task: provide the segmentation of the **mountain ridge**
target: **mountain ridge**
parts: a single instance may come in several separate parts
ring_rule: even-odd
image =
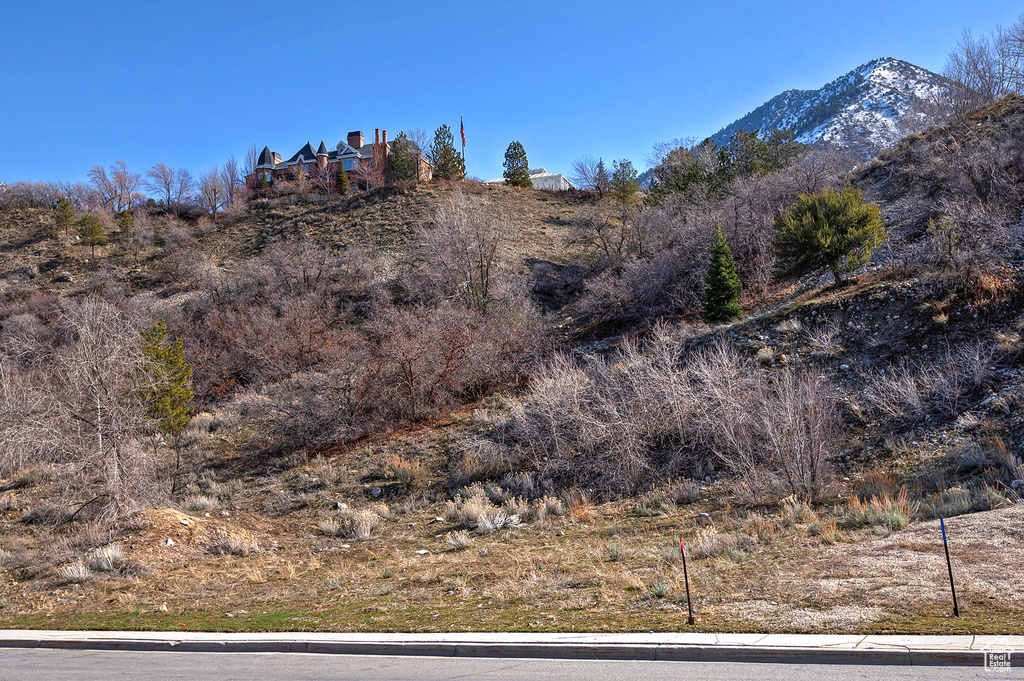
[[[918,104],[934,99],[945,85],[944,77],[910,63],[890,57],[881,57],[854,69],[816,90],[787,89],[709,137],[720,145],[728,144],[729,138],[739,130],[793,128],[795,137],[806,144],[830,144],[844,148],[857,155],[873,156],[896,141],[906,133],[923,126],[924,118],[916,109]]]

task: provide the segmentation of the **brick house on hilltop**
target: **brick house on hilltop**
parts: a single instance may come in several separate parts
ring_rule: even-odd
[[[271,183],[277,180],[293,180],[299,167],[311,177],[334,178],[342,167],[347,172],[353,185],[361,180],[363,184],[375,185],[373,169],[381,169],[376,175],[381,178],[391,152],[391,146],[388,142],[386,130],[376,129],[373,143],[365,143],[362,131],[349,132],[345,141],[339,142],[335,150],[329,151],[322,139],[316,151],[309,142],[286,161],[276,152],[264,147],[250,176],[255,184],[265,181]],[[432,167],[414,147],[418,157],[419,180],[430,180],[432,173]]]

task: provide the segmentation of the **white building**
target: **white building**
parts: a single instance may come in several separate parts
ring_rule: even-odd
[[[574,186],[564,175],[556,173],[549,173],[545,168],[536,168],[528,171],[534,188],[554,190],[563,190],[574,189]],[[486,181],[487,184],[505,184],[505,178],[498,178],[492,180]]]

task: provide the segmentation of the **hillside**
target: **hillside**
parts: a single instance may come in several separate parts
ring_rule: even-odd
[[[850,179],[809,156],[769,177],[738,180],[718,203],[674,204],[628,213],[588,195],[463,184],[388,187],[338,200],[296,195],[255,199],[210,222],[139,210],[131,232],[106,224],[111,243],[92,252],[54,229],[52,212],[41,207],[4,212],[0,233],[0,337],[6,405],[0,464],[0,620],[7,626],[246,630],[679,630],[687,617],[678,538],[684,537],[700,631],[1000,633],[1020,629],[1020,508],[1024,341],[1019,244],[1011,223],[988,219],[1019,207],[1024,181],[1013,162],[1024,119],[1019,101],[1008,100],[979,113],[968,126],[914,134],[852,177],[886,214],[891,238],[849,286],[835,288],[827,276],[774,282],[764,244],[774,216],[808,186],[840,186]],[[157,319],[183,340],[199,411],[182,434],[134,426],[117,453],[132,484],[122,510],[106,502],[105,458],[79,420],[82,363],[128,387],[146,365],[131,365],[139,331]],[[730,241],[745,285],[744,318],[719,326],[699,321],[707,238],[720,228]],[[964,617],[949,619],[936,518],[946,517]],[[139,414],[133,387],[117,413]],[[55,446],[31,448],[42,431]],[[106,360],[115,351],[129,369]],[[71,442],[75,457],[56,457]]]
[[[224,273],[262,253],[268,245],[283,240],[307,238],[327,249],[342,251],[352,248],[362,250],[375,259],[382,275],[415,257],[418,229],[431,227],[439,206],[453,196],[453,188],[434,185],[421,185],[400,189],[386,187],[339,201],[254,200],[245,210],[225,213],[215,229],[207,221],[188,227],[188,235],[175,234],[174,239],[185,239],[188,249],[201,256],[205,267]],[[145,241],[140,247],[123,243],[99,249],[96,260],[79,244],[74,230],[69,236],[56,232],[50,210],[21,208],[0,221],[0,293],[28,289],[67,294],[85,291],[98,276],[136,293],[161,292],[169,282],[160,269],[167,264],[166,255],[179,244],[166,242],[166,230],[176,221],[158,212],[142,218],[143,229],[133,237]],[[460,190],[484,207],[507,217],[509,227],[502,249],[524,269],[539,261],[560,263],[581,255],[572,240],[571,225],[580,213],[611,212],[610,204],[597,204],[586,195],[530,189],[515,191],[493,185],[466,183]],[[117,234],[108,220],[107,229]]]
[[[944,82],[941,76],[903,61],[890,58],[879,58],[859,67],[816,90],[789,90],[778,95],[710,137],[720,145],[725,145],[737,131],[767,130],[792,128],[798,141],[808,144],[828,143],[843,148],[862,158],[872,157],[920,125],[915,116],[915,106],[934,98]]]

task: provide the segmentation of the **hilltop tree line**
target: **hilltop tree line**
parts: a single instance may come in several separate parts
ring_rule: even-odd
[[[964,31],[957,44],[948,56],[942,74],[949,79],[949,86],[943,90],[938,102],[937,118],[941,120],[948,116],[961,117],[988,103],[1008,94],[1021,94],[1024,90],[1024,14],[1008,27],[997,26],[990,34],[975,37],[969,29]]]
[[[133,172],[124,161],[117,161],[108,168],[97,164],[88,171],[88,182],[17,182],[0,193],[0,208],[45,207],[60,210],[59,227],[66,232],[70,222],[63,217],[69,212],[103,212],[113,216],[130,213],[145,205],[191,219],[208,213],[216,222],[221,211],[231,211],[253,195],[272,196],[296,195],[316,197],[348,194],[353,188],[365,190],[393,183],[417,182],[425,173],[424,161],[429,164],[432,177],[439,180],[458,182],[466,178],[465,160],[457,149],[451,128],[445,124],[438,127],[431,136],[421,129],[400,132],[390,143],[390,156],[360,163],[355,170],[347,171],[342,168],[325,173],[318,165],[295,168],[291,178],[268,181],[254,173],[260,151],[254,144],[239,162],[233,155],[224,163],[196,176],[187,168],[176,168],[164,163],[156,163],[143,172]],[[530,186],[525,152],[517,141],[508,148],[517,152],[513,186]]]

